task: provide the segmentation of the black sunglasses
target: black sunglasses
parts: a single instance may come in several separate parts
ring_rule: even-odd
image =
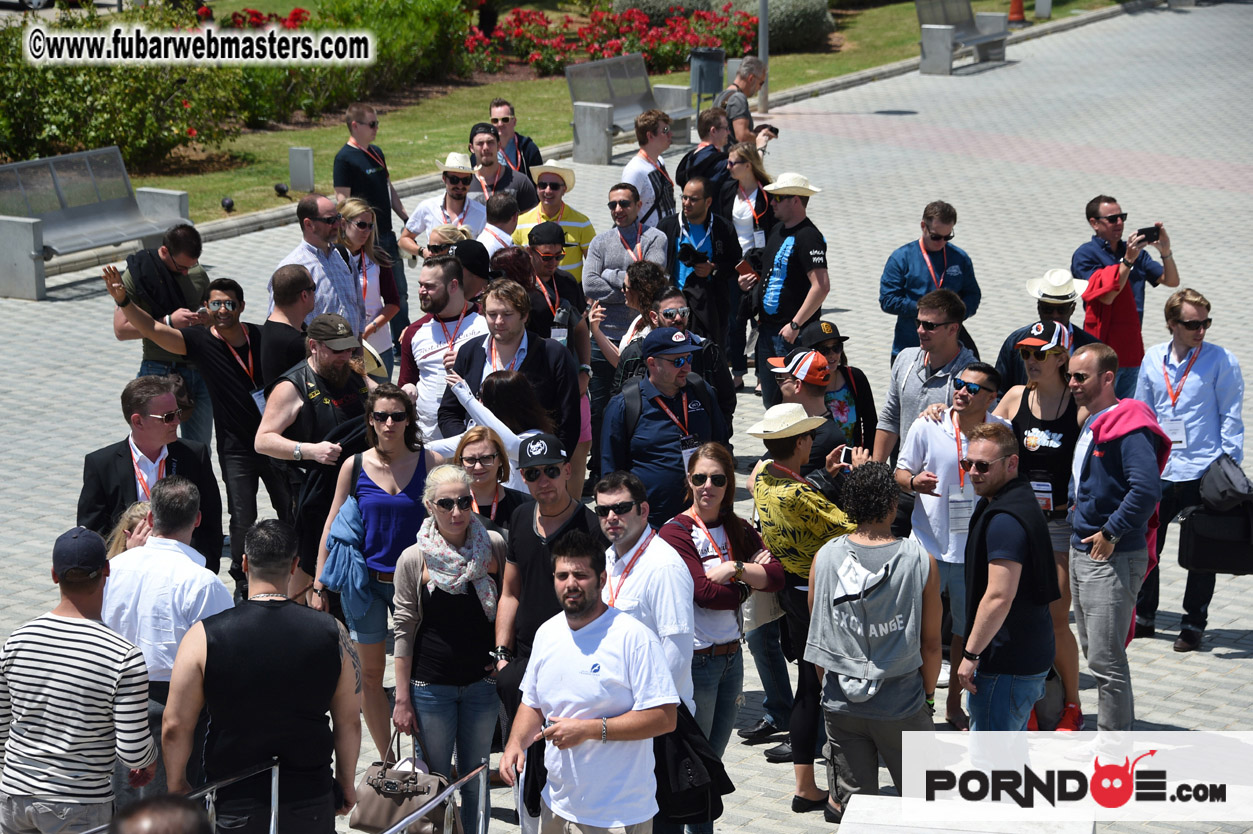
[[[612,200],[607,203],[608,208],[612,211],[616,208],[626,209],[634,205],[634,202],[630,200],[620,200],[612,201]]]
[[[565,187],[563,182],[542,181],[537,183],[536,184],[536,190],[559,190]]]
[[[929,232],[928,235],[931,241],[935,242],[944,241],[950,241],[955,237],[954,232],[947,235],[941,235],[933,232]]]
[[[1061,349],[1055,348],[1047,350],[1027,348],[1019,348],[1018,352],[1023,361],[1033,358],[1037,361],[1044,361],[1047,356],[1061,353]]]
[[[830,354],[837,355],[843,353],[842,343],[838,342],[830,342],[821,345],[817,345],[814,349],[823,354]]]
[[[942,322],[930,322],[919,319],[915,319],[916,327],[919,327],[929,332],[933,331],[939,327],[957,323],[957,322],[948,321]]]
[[[360,125],[373,129],[378,127],[379,123],[377,120],[374,120],[369,122],[356,122]]]
[[[163,423],[168,425],[173,423],[177,420],[181,418],[182,410],[180,409],[176,409],[159,415],[155,414],[148,414],[147,417],[158,419]]]
[[[978,395],[986,386],[967,381],[961,378],[954,378],[953,383],[954,389],[959,391],[965,389],[972,395]]]
[[[449,184],[469,186],[473,180],[472,175],[458,176],[445,172],[445,179]]]
[[[324,217],[318,217],[310,218],[316,221],[330,225],[332,225],[342,220],[342,215],[338,213]]]
[[[607,518],[611,512],[619,516],[624,516],[636,506],[638,502],[631,500],[615,504],[605,505],[597,504],[594,509],[598,518]]]
[[[1085,383],[1092,375],[1087,373],[1079,372],[1068,372],[1066,375],[1067,380],[1074,380],[1081,384]]]
[[[374,228],[375,224],[372,222],[358,220],[356,221],[348,221],[357,228],[363,230],[369,230]]]
[[[451,248],[452,244],[444,244],[428,243],[426,249],[432,253],[437,254],[445,252]]]
[[[535,251],[535,255],[545,262],[554,262],[559,261],[564,258],[564,253],[552,254],[546,254]]]
[[[1212,324],[1212,318],[1207,318],[1202,320],[1178,320],[1175,322],[1190,331],[1196,331],[1202,329],[1209,330]]]
[[[401,423],[406,421],[407,415],[404,410],[387,412],[377,411],[372,411],[372,417],[374,422],[382,424],[390,420],[395,423]]]
[[[706,475],[705,473],[694,473],[689,476],[690,483],[694,486],[699,487],[703,486],[707,480],[712,482],[713,486],[720,488],[725,487],[727,483],[727,476],[723,474]]]
[[[1100,218],[1108,223],[1113,224],[1117,222],[1125,222],[1129,214],[1125,213],[1114,214],[1100,217]]]
[[[959,464],[963,470],[968,472],[973,469],[980,474],[985,474],[989,471],[991,464],[1004,460],[1007,456],[1002,456],[991,461],[973,460],[966,458],[959,461]]]
[[[538,480],[542,474],[551,480],[556,479],[561,475],[561,467],[557,465],[548,465],[543,467],[531,467],[522,470],[522,475],[525,481],[530,482],[534,482]]]
[[[688,305],[687,306],[679,307],[660,309],[659,313],[662,317],[668,320],[672,320],[678,318],[686,318],[690,315],[691,309]]]
[[[463,511],[468,510],[472,507],[473,499],[469,494],[455,499],[448,497],[437,499],[433,502],[436,506],[446,512],[451,512],[454,507]]]

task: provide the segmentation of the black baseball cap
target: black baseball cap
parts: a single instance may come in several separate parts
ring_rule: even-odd
[[[453,255],[461,265],[463,270],[481,278],[496,278],[502,275],[501,270],[495,270],[490,267],[490,260],[485,246],[477,240],[466,240],[453,243],[449,250],[449,254]]]
[[[58,577],[81,581],[94,579],[100,575],[107,563],[107,547],[102,537],[94,531],[79,525],[62,534],[56,539],[53,549],[53,569]]]
[[[819,320],[810,323],[801,329],[798,340],[803,347],[813,349],[816,345],[836,340],[842,343],[847,341],[849,337],[842,337],[836,325],[828,320]]]
[[[568,458],[560,440],[552,434],[540,433],[527,438],[523,439],[519,448],[519,459],[518,464],[519,470],[545,465],[566,463]]]

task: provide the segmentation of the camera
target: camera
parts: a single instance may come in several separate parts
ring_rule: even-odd
[[[693,267],[710,262],[709,258],[703,253],[694,248],[690,243],[683,243],[680,247],[677,256],[678,260],[683,264],[689,267]]]

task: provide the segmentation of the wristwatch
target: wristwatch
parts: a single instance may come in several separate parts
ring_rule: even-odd
[[[800,325],[794,321],[789,322],[789,324],[798,334],[802,328]]]
[[[293,452],[293,461],[302,461],[301,443],[296,443]]]
[[[1117,536],[1110,532],[1108,528],[1103,526],[1099,531],[1111,544],[1117,544],[1122,536]]]
[[[737,560],[735,563],[734,581],[738,581],[742,578],[745,568],[743,561]]]

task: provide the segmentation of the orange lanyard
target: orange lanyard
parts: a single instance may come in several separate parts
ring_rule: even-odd
[[[557,314],[561,301],[555,278],[553,293],[556,299],[555,303],[549,294],[542,280],[536,277],[536,283],[543,295],[546,303],[554,318]]]
[[[1177,389],[1173,387],[1167,370],[1166,361],[1164,356],[1162,366],[1165,382],[1171,402],[1172,409],[1176,406],[1177,402],[1183,391],[1184,385],[1193,365],[1197,360],[1204,345],[1202,342],[1197,348],[1187,365],[1181,378]],[[1170,349],[1168,346],[1167,350],[1169,354]]]
[[[692,516],[696,524],[702,531],[709,542],[712,548],[722,562],[730,561],[730,552],[724,554],[713,538],[705,524],[698,514],[694,512]],[[728,551],[729,549],[729,540],[728,542]]]
[[[362,293],[363,303],[367,301],[368,284],[367,265],[367,259],[365,251],[363,249],[360,256],[361,262]]]
[[[513,370],[518,360],[518,354],[522,348],[520,343],[507,369],[500,368],[497,364],[497,355],[495,341],[489,337],[489,353],[490,365],[493,371],[502,370]]]
[[[510,238],[501,238],[500,236],[490,229],[485,229],[499,244],[500,242],[502,248],[510,248],[515,245]]]
[[[956,414],[952,414],[952,421],[955,433],[955,439],[957,452],[959,481],[959,488],[964,491],[965,476],[966,472],[964,468],[961,467],[960,462],[962,458],[962,433],[959,426]]]
[[[519,171],[520,169],[522,159],[520,149],[515,138],[515,152],[517,155],[517,162],[509,159],[507,152],[504,146],[501,146],[499,155],[504,159],[513,171]]]
[[[634,249],[627,245],[626,240],[619,229],[618,234],[622,245],[634,262],[638,262],[643,259],[642,252],[642,223],[637,223],[637,242]]]
[[[143,495],[143,500],[147,501],[151,501],[151,488],[146,477],[140,468],[133,448],[130,449],[134,472],[141,488]],[[163,480],[164,476],[166,459],[162,459],[158,464],[157,481]]]
[[[499,166],[497,166],[496,174],[492,184],[491,190],[489,193],[486,179],[476,172],[475,176],[481,184],[485,197],[489,198],[494,195],[497,186],[503,169]]]
[[[469,203],[469,198],[466,198],[461,215],[450,216],[442,202],[440,207],[441,213],[446,223],[458,226],[462,225],[462,222],[465,218],[468,211]]]
[[[765,198],[766,207],[760,213],[755,210],[755,200],[751,200],[749,196],[741,186],[737,186],[740,199],[744,201],[749,208],[753,218],[754,229],[758,228],[760,218],[765,214],[768,209],[769,203],[769,196]]]
[[[620,578],[615,590],[611,579],[610,581],[610,594],[609,607],[615,607],[616,600],[620,593],[621,589],[627,578],[655,535],[657,530],[650,530],[649,536],[644,541],[630,561]]]
[[[372,160],[382,167],[389,178],[390,176],[386,165],[382,158],[374,153],[367,147],[363,147],[356,143],[355,139],[349,139],[349,144],[357,148],[367,155]]]
[[[247,327],[244,325],[243,330],[245,338],[245,349],[248,360],[246,365],[235,348],[218,334],[215,327],[211,329],[212,334],[226,345],[233,355],[238,364],[247,374],[254,385],[256,384],[253,363],[253,358],[250,347],[250,340],[248,334]]]
[[[672,189],[674,186],[674,182],[661,164],[650,159],[642,148],[636,153],[641,157],[664,176],[671,186]]]
[[[930,273],[934,285],[936,289],[942,288],[944,276],[943,273],[938,280],[932,264],[929,255],[924,246],[921,237],[919,241],[920,250],[922,253],[924,261]],[[943,250],[944,256],[944,272],[947,273],[947,244]]]
[[[803,484],[808,484],[809,482],[803,476],[791,469],[780,464],[776,461],[771,461],[772,465],[789,476],[793,479]]]
[[[491,512],[487,519],[494,521],[497,509],[499,497],[499,486],[495,491],[494,490]],[[473,511],[481,514],[477,501],[472,495]]]
[[[455,345],[455,341],[459,333],[465,315],[468,309],[468,303],[464,303],[463,308],[457,322],[456,328],[451,335],[443,321],[437,317],[436,319],[444,333],[449,352],[453,352]],[[494,352],[494,342],[491,346]]]
[[[662,409],[677,427],[679,427],[685,436],[691,433],[688,428],[688,397],[685,390],[683,394],[683,405],[684,419],[682,424],[665,403],[660,396],[654,398],[655,404]]]

